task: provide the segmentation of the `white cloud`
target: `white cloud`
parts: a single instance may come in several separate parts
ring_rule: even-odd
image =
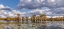
[[[2,5],[3,4],[0,4],[0,8],[10,8],[10,7]]]
[[[31,0],[26,0],[29,2],[31,2]]]
[[[0,15],[0,18],[6,18],[6,16],[2,15]]]
[[[61,17],[61,14],[64,14],[64,0],[21,0],[18,6],[18,8],[23,9],[23,8],[27,9],[31,9],[29,10],[33,9],[33,11],[28,12],[32,14],[38,14],[36,13],[41,14],[43,13],[46,14],[53,16],[59,14]],[[46,10],[41,10],[42,7],[47,7]],[[40,8],[41,9],[37,10],[36,9]],[[21,3],[21,1],[22,1],[22,2]],[[31,2],[28,2],[29,1]],[[22,7],[22,5],[23,5],[23,6]],[[50,9],[47,9],[48,8]],[[54,13],[55,13],[55,14],[54,15]]]
[[[30,17],[30,15],[29,14],[31,14],[31,15],[34,13],[35,14],[38,15],[38,14],[41,14],[44,13],[48,15],[54,15],[54,16],[47,16],[48,18],[51,18],[51,17],[54,18],[57,17],[57,16],[55,16],[55,15],[58,15],[58,18],[59,16],[61,17],[60,14],[51,14],[51,12],[49,12],[48,10],[46,11],[44,10],[37,9],[32,11],[30,11],[30,13],[21,12],[16,10],[13,10],[11,12],[7,12],[7,11],[3,10],[0,11],[0,17],[3,17],[6,18],[7,16],[10,16],[10,17],[17,17],[17,14],[20,13],[21,17],[26,16],[26,14],[28,15],[28,17]],[[31,13],[32,13],[32,14]]]
[[[15,16],[13,17],[17,16],[18,13],[24,16],[24,14],[27,14],[25,12],[21,12],[16,10],[13,10],[9,7],[7,6],[3,6],[5,5],[0,4],[0,14],[1,16],[0,17],[4,16],[2,17],[6,16],[4,17],[11,16],[9,17]],[[11,10],[10,12],[5,11],[7,10]]]
[[[47,18],[51,18],[51,16],[46,16]]]
[[[37,9],[35,10],[30,11],[27,13],[33,14],[37,14],[35,15],[39,14],[43,14],[50,15],[53,13],[51,12],[50,11],[46,9],[46,10],[41,9]]]
[[[59,17],[64,17],[62,16],[45,16],[48,18],[52,18],[50,17],[54,18]]]
[[[16,10],[11,10],[13,11],[8,12],[5,10],[0,10],[0,17],[6,18],[8,16],[13,17],[17,17],[18,12],[21,16],[21,17],[26,15],[23,14],[27,14],[25,12],[21,12]]]
[[[1,3],[0,5],[0,10],[12,10],[10,7],[2,5]]]
[[[20,14],[21,16],[21,17],[26,15],[23,14],[27,14],[25,12],[21,12],[16,10],[12,10],[12,11],[8,13],[10,15],[8,16],[17,17],[17,14]]]
[[[35,9],[45,7],[52,8],[56,7],[54,8],[63,7],[64,7],[63,4],[64,6],[64,0],[20,0],[20,2],[18,6],[20,9],[26,8],[27,9]],[[25,6],[22,6],[23,5]]]
[[[55,2],[55,0],[48,0],[48,2]]]
[[[57,8],[56,10],[52,10],[51,12],[51,10],[46,8],[47,9],[38,9],[32,10],[28,12],[28,13],[32,15],[36,14],[34,15],[46,14],[48,16],[52,16],[50,17],[57,16],[63,16],[64,14],[64,9],[62,8]]]
[[[62,16],[53,16],[52,18],[60,17],[64,17]]]
[[[48,15],[52,14],[52,12],[47,12]]]
[[[16,10],[12,10],[12,13],[17,14],[27,14],[25,12],[21,12]]]
[[[0,3],[0,8],[4,8],[5,7],[1,4]]]

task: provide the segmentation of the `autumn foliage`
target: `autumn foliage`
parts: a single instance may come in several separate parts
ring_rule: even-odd
[[[34,20],[38,21],[42,21],[40,20],[45,21],[64,21],[64,17],[58,17],[54,18],[50,17],[52,18],[47,18],[45,14],[42,14],[38,16],[34,15],[30,18],[28,17],[20,17],[19,13],[18,16],[19,17],[16,17],[12,18],[8,16],[7,18],[0,18],[0,20],[4,20],[11,21],[18,21],[22,20],[22,21],[26,20],[26,21],[30,20],[34,22],[36,21]]]

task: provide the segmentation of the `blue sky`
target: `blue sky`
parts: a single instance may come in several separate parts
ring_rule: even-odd
[[[48,16],[63,16],[64,14],[64,0],[0,0],[0,11],[1,9],[0,13],[0,17],[7,17],[7,15],[12,16],[10,17],[16,16],[16,14],[20,13],[22,17],[23,16],[29,16],[29,17],[35,14],[35,15],[46,14]]]
[[[4,6],[8,6],[12,8],[16,9],[17,5],[19,4],[20,0],[0,0],[0,4],[3,4]]]

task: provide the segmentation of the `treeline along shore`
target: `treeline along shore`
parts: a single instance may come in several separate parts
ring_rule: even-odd
[[[22,20],[22,21],[26,20],[25,21],[31,20],[33,22],[44,21],[64,21],[64,16],[62,17],[58,17],[54,18],[50,17],[52,18],[45,17],[47,16],[44,14],[38,15],[40,16],[33,15],[33,16],[29,18],[30,17],[20,17],[20,14],[17,14],[17,17],[12,18],[8,16],[7,18],[0,18],[0,20],[9,21],[18,21],[18,22]]]

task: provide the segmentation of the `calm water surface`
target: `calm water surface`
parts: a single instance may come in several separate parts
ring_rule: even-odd
[[[54,22],[49,21],[45,21],[45,24],[44,22],[36,23],[31,23],[29,22],[28,24],[24,23],[22,25],[22,23],[19,25],[10,23],[8,24],[4,23],[6,24],[1,24],[0,27],[2,29],[8,29],[6,28],[13,29],[19,29],[17,28],[24,29],[64,29],[64,25],[63,21],[52,21]]]

